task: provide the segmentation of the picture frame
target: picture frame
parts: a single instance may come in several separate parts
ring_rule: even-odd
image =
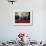
[[[31,26],[33,23],[33,19],[32,10],[30,11],[16,11],[15,14],[15,25],[18,26]]]

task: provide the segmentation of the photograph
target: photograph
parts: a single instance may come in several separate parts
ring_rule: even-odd
[[[23,11],[19,12],[15,12],[15,24],[20,25],[28,25],[32,24],[32,13],[30,11],[26,12],[21,12]]]

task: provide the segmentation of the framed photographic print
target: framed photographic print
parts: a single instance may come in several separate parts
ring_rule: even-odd
[[[32,11],[16,11],[15,14],[15,25],[32,25]]]

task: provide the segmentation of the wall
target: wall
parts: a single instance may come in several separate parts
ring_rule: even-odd
[[[15,40],[15,38],[16,38],[18,33],[21,32],[25,32],[31,35],[31,38],[34,40],[38,40],[36,41],[44,40],[42,41],[46,40],[46,35],[45,37],[46,33],[46,0],[17,0],[16,3],[13,4],[13,5],[9,2],[6,1],[8,0],[0,0],[0,40],[12,40],[10,39]],[[32,10],[33,12],[32,11],[33,15],[33,25],[31,26],[15,26],[14,21],[14,14],[16,10]]]

